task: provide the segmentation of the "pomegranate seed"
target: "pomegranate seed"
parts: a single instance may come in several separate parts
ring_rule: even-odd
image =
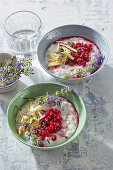
[[[54,113],[58,114],[60,112],[56,109],[54,109]]]
[[[82,41],[81,45],[83,48],[84,45]]]
[[[58,116],[55,114],[53,114],[54,119],[56,117]]]
[[[51,107],[50,112],[53,112],[53,108],[52,109]]]
[[[56,122],[55,121],[53,125],[56,126]]]
[[[79,47],[79,43],[80,42],[76,43],[76,47],[78,48]]]
[[[85,52],[82,52],[81,54],[82,58],[85,54]]]
[[[50,127],[47,127],[46,129],[46,133],[47,131],[49,134],[50,130]]]
[[[40,131],[36,130],[36,134],[40,133],[38,132]]]
[[[86,61],[83,61],[83,64],[82,64],[84,68],[86,65]]]
[[[50,130],[53,131],[54,129],[53,125],[50,125]]]
[[[41,139],[44,140],[45,140],[45,137],[44,136],[40,136]]]
[[[48,116],[48,120],[51,120],[51,116]]]
[[[79,51],[77,52],[78,58],[81,53],[81,51]]]
[[[73,66],[75,65],[75,63],[71,63],[68,65]]]
[[[79,63],[83,60],[80,58],[79,59],[78,58],[76,62]]]
[[[48,117],[48,113],[46,111],[45,116],[46,119]]]
[[[46,132],[45,135],[45,136],[49,137],[50,135],[50,134]]]
[[[51,112],[50,115],[50,117],[53,117],[53,112]]]
[[[88,55],[85,51],[84,57],[88,57]]]
[[[48,110],[47,113],[50,114],[50,110]]]
[[[42,136],[44,134],[41,132],[39,132],[39,135]]]
[[[48,124],[53,125],[53,121],[49,121],[51,122]]]
[[[77,75],[77,78],[80,78],[80,75]]]
[[[84,50],[82,51],[85,51],[85,47],[81,48]]]
[[[84,44],[84,47],[87,48],[87,44]]]
[[[85,61],[88,62],[89,62],[89,58],[87,57]]]
[[[44,129],[46,129],[46,126],[43,126]]]
[[[44,147],[44,144],[42,143],[41,142],[40,147]]]
[[[57,119],[58,121],[62,121],[62,117],[60,116],[58,116]]]
[[[55,123],[57,120],[57,118],[52,119],[54,120]]]
[[[93,44],[89,44],[88,48],[92,49]]]

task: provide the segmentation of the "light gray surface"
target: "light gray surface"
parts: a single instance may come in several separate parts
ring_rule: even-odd
[[[47,32],[52,29],[61,25],[68,24],[84,24],[92,27],[99,31],[104,35],[108,42],[111,50],[109,59],[106,66],[94,77],[91,81],[84,84],[79,84],[76,88],[78,95],[79,93],[86,105],[87,113],[87,120],[84,128],[82,132],[74,142],[58,150],[48,151],[39,151],[35,149],[30,148],[19,142],[11,133],[8,127],[7,122],[6,113],[8,105],[10,101],[14,96],[18,92],[25,87],[36,83],[45,82],[57,82],[55,79],[42,70],[36,58],[34,58],[33,62],[33,66],[35,74],[31,77],[27,77],[23,76],[18,83],[15,89],[8,93],[4,94],[0,94],[0,170],[69,170],[113,170],[113,101],[113,54],[112,46],[113,40],[112,36],[113,30],[113,13],[112,11],[113,1],[109,0],[94,0],[90,1],[86,0],[59,0],[61,1],[52,0],[0,0],[0,52],[8,50],[4,32],[3,31],[3,22],[7,15],[18,10],[23,10],[25,9],[30,10],[40,15],[43,24],[42,28],[41,35],[42,36]]]

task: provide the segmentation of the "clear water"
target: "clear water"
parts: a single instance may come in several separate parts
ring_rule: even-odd
[[[37,32],[36,34],[33,30],[29,30],[25,29],[27,30],[22,30],[14,32],[13,35],[17,38],[13,38],[9,39],[9,45],[10,47],[15,53],[20,54],[26,54],[30,53],[35,52],[37,46],[38,38]]]

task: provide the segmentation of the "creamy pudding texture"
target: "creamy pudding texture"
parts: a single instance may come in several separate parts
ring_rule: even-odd
[[[45,103],[41,105],[37,105],[37,103],[36,101],[30,102],[27,103],[21,110],[16,119],[17,125],[17,127],[19,134],[20,135],[30,140],[30,142],[34,144],[42,147],[43,146],[47,146],[47,147],[51,146],[55,146],[65,142],[67,140],[75,133],[79,122],[79,118],[77,110],[71,102],[65,98],[60,98],[62,99],[60,105],[54,104],[51,108],[50,104]]]
[[[79,72],[84,72],[88,66],[92,64],[92,63],[95,59],[96,54],[99,52],[99,48],[92,42],[88,40],[81,37],[73,37],[71,38],[64,38],[55,42],[56,43],[51,44],[49,48],[47,50],[45,56],[45,61],[48,68],[50,72],[52,72],[54,75],[62,78],[75,74],[74,76],[70,77],[71,79],[80,77]],[[83,75],[86,76],[87,76],[91,74],[91,72],[87,72]],[[65,58],[66,56],[68,58]],[[64,61],[63,61],[64,59],[66,60]],[[70,48],[71,47],[73,48]],[[61,61],[62,59],[62,62]]]

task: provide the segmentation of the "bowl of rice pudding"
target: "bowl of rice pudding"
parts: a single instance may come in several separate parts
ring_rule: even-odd
[[[109,48],[107,43],[104,37],[99,33],[93,29],[85,26],[79,25],[66,25],[54,29],[47,33],[41,40],[38,47],[37,53],[39,62],[45,71],[47,72],[63,83],[67,83],[74,84],[81,78],[81,79],[80,81],[88,80],[100,70],[101,70],[107,61],[109,54]]]
[[[86,120],[86,111],[85,106],[81,98],[77,94],[72,91],[67,95],[59,96],[53,95],[56,91],[65,90],[69,88],[68,86],[64,86],[60,84],[48,83],[40,83],[42,84],[38,84],[31,86],[30,86],[24,89],[16,95],[10,103],[8,108],[7,115],[8,123],[11,130],[14,136],[21,142],[29,146],[40,149],[41,150],[49,150],[61,147],[67,144],[75,139],[79,134],[83,128],[84,125]],[[44,100],[43,101],[39,103],[39,96],[42,96],[46,94],[47,91],[49,95],[48,101]]]

